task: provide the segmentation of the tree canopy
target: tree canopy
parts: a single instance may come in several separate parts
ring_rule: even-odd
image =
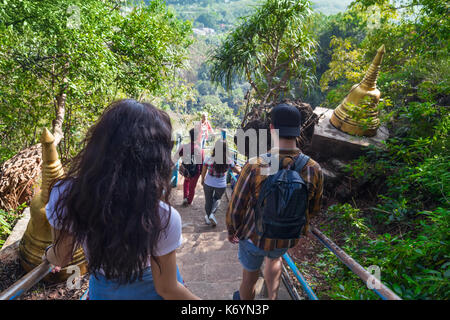
[[[139,98],[145,96],[151,100],[151,96],[173,100],[181,93],[180,88],[179,69],[183,67],[190,42],[191,23],[178,20],[161,0],[152,1],[148,6],[124,7],[120,1],[68,0],[17,1],[3,1],[0,5],[0,135],[0,160],[7,158],[25,146],[34,144],[37,139],[36,132],[43,126],[52,126],[59,139],[64,137],[60,150],[64,159],[77,149],[77,144],[82,138],[87,127],[94,121],[105,106],[113,100],[123,96]]]
[[[255,9],[255,13],[242,19],[240,24],[226,37],[218,48],[212,52],[210,59],[212,65],[211,72],[211,79],[218,83],[222,83],[227,90],[231,90],[234,77],[246,79],[251,86],[257,103],[261,106],[274,101],[288,94],[290,90],[290,80],[294,78],[300,79],[305,84],[313,83],[314,77],[314,55],[316,43],[312,36],[309,20],[312,12],[310,2],[306,0],[267,0]]]
[[[319,34],[324,44],[329,43],[329,66],[321,75],[321,85],[326,97],[321,106],[336,108],[353,85],[362,79],[377,49],[384,43],[386,49],[377,84],[383,96],[379,106],[382,121],[389,128],[390,134],[383,149],[372,149],[364,156],[354,161],[349,167],[353,181],[364,181],[362,201],[337,205],[329,208],[328,214],[336,214],[340,217],[352,216],[351,227],[343,220],[329,228],[344,228],[346,236],[343,248],[363,264],[379,266],[383,271],[383,281],[404,299],[447,299],[449,295],[449,275],[448,252],[449,234],[450,162],[448,133],[450,124],[449,102],[450,92],[449,47],[450,25],[448,0],[356,0],[346,12],[327,19]],[[337,267],[329,293],[332,298],[343,299],[362,299],[375,298],[373,294],[349,284],[352,275]],[[374,204],[367,208],[366,203],[372,198]],[[369,234],[376,231],[376,237]]]

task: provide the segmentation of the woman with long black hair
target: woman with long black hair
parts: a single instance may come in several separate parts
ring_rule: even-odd
[[[239,174],[239,170],[235,166],[234,160],[230,157],[227,144],[224,140],[220,139],[216,141],[211,157],[205,159],[202,171],[202,184],[204,189],[205,199],[205,223],[209,225],[216,226],[217,224],[215,213],[220,204],[221,198],[226,188],[226,183],[227,173],[229,169]]]
[[[89,299],[197,299],[183,284],[176,262],[176,250],[182,243],[180,214],[169,204],[172,167],[171,152],[173,144],[171,137],[172,129],[169,116],[164,112],[147,103],[140,103],[130,98],[112,103],[105,111],[97,123],[88,131],[82,151],[72,160],[68,171],[63,178],[53,183],[47,208],[47,217],[55,232],[55,243],[46,252],[45,258],[59,270],[70,262],[73,250],[78,244],[84,248],[90,274],[89,289]]]

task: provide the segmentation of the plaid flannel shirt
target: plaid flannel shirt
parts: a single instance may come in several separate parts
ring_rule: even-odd
[[[256,204],[262,184],[268,176],[266,175],[261,175],[261,168],[270,166],[259,156],[254,164],[247,162],[242,170],[238,181],[234,189],[232,197],[226,215],[226,222],[229,235],[234,235],[241,240],[246,239],[251,239],[256,246],[266,251],[272,250],[276,248],[289,248],[293,247],[298,243],[299,239],[278,239],[260,238],[255,231],[255,221],[254,208]],[[306,214],[306,224],[301,233],[304,234],[308,231],[310,215],[318,213],[320,208],[323,190],[323,174],[320,165],[311,158],[302,170],[300,174],[306,183],[308,190],[308,202]],[[284,156],[296,157],[301,151],[297,149],[279,149],[279,154],[280,158]],[[283,167],[287,166],[292,162],[292,158],[284,158]]]
[[[211,177],[221,178],[227,174],[228,169],[235,167],[235,163],[234,162],[231,158],[227,158],[227,162],[228,166],[226,170],[223,172],[219,172],[215,170],[214,163],[214,159],[211,157],[210,157],[206,159],[203,164],[207,169],[208,175],[213,176]]]

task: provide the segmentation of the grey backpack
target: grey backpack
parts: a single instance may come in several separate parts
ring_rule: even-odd
[[[275,239],[292,239],[300,237],[301,231],[306,222],[306,213],[308,202],[308,194],[307,185],[299,174],[310,158],[302,153],[286,168],[282,168],[283,158],[279,161],[279,169],[275,174],[271,175],[264,181],[255,207],[256,233],[261,237]],[[271,154],[261,156],[270,162]],[[279,160],[275,157],[273,161]]]

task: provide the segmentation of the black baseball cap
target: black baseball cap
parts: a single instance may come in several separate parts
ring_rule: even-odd
[[[299,110],[295,107],[289,104],[283,103],[277,105],[273,107],[270,114],[271,116],[271,123],[273,124],[274,128],[279,130],[279,137],[295,137],[300,136],[301,114]]]

